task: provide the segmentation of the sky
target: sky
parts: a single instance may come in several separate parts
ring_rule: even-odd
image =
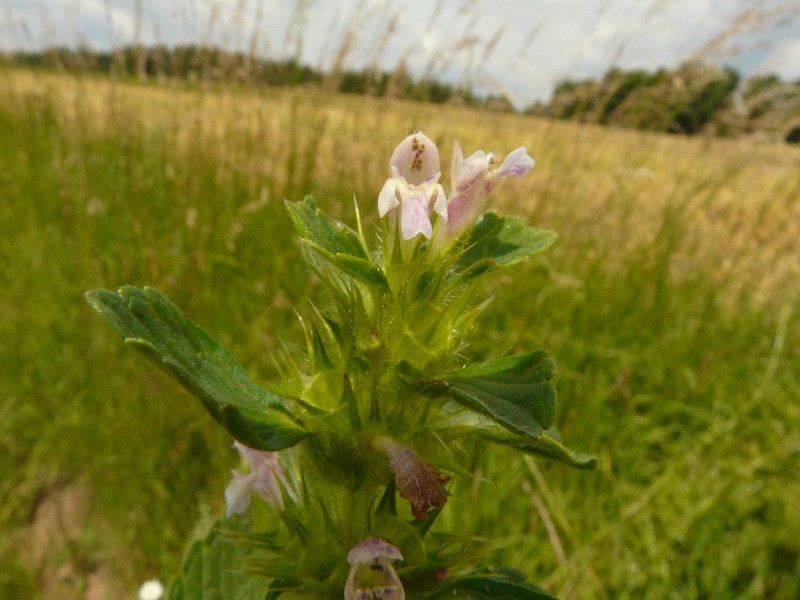
[[[389,71],[402,63],[417,77],[425,74],[454,83],[465,84],[482,93],[502,93],[521,106],[549,98],[555,84],[564,79],[597,78],[614,65],[623,69],[673,67],[688,59],[699,57],[719,65],[730,66],[747,76],[756,73],[776,73],[789,82],[800,79],[800,0],[403,0],[24,0],[0,0],[0,50],[33,50],[52,45],[87,46],[98,51],[134,43],[167,45],[211,43],[230,50],[252,51],[262,57],[279,59],[297,57],[311,66],[327,69],[336,64],[351,68],[376,65]]]

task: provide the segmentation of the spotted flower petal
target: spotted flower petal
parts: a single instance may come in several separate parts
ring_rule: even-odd
[[[420,185],[438,175],[440,171],[440,163],[438,150],[434,142],[422,133],[418,132],[406,137],[395,149],[390,159],[390,169],[395,170],[396,174],[412,185]]]
[[[376,599],[395,600],[405,600],[405,595],[402,584],[395,571],[392,562],[404,559],[398,548],[386,541],[376,538],[367,538],[349,551],[348,560],[351,567],[344,591],[344,600],[372,600]]]

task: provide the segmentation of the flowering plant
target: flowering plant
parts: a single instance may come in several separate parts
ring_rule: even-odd
[[[388,178],[377,198],[380,223],[376,250],[368,244],[356,206],[356,229],[327,217],[312,198],[286,204],[304,248],[304,258],[330,293],[331,307],[313,310],[303,325],[308,348],[304,362],[283,350],[275,361],[281,380],[264,385],[255,382],[233,357],[156,289],[131,287],[87,292],[88,301],[126,341],[180,381],[230,434],[250,469],[245,474],[236,470],[225,494],[228,510],[205,539],[194,542],[169,590],[169,598],[414,598],[552,598],[540,588],[494,570],[480,560],[481,541],[437,529],[436,520],[446,506],[453,479],[469,474],[469,456],[477,444],[499,444],[582,468],[592,468],[595,459],[568,450],[551,431],[558,401],[551,379],[555,365],[543,349],[466,366],[463,357],[466,334],[487,303],[475,303],[475,281],[488,273],[511,266],[551,246],[556,234],[527,226],[520,219],[484,211],[488,195],[504,176],[524,176],[535,164],[523,147],[513,151],[502,163],[492,153],[477,152],[466,158],[455,145],[449,197],[441,186],[438,149],[419,131],[402,140],[390,158]],[[261,498],[258,515],[251,505],[252,494]]]

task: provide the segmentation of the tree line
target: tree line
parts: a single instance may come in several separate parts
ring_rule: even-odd
[[[775,75],[757,75],[744,80],[735,70],[712,66],[698,62],[687,62],[672,70],[660,69],[656,71],[609,69],[601,79],[564,80],[555,87],[552,97],[547,103],[537,103],[526,109],[527,113],[550,118],[574,120],[653,131],[692,135],[701,133],[722,136],[731,136],[759,132],[794,143],[800,142],[800,81],[785,82]]]
[[[227,82],[281,87],[307,85],[343,93],[391,97],[436,103],[449,102],[503,111],[513,111],[514,107],[509,100],[499,95],[478,96],[469,88],[429,78],[413,78],[403,63],[392,71],[370,70],[341,70],[326,72],[303,64],[294,59],[278,60],[256,58],[241,52],[228,52],[216,47],[184,46],[126,47],[107,52],[58,47],[36,52],[19,52],[11,54],[8,59],[11,63],[31,67],[66,71],[99,72],[147,80],[176,78],[190,81]]]
[[[536,103],[526,108],[525,113],[538,116],[685,135],[703,134],[732,136],[757,132],[794,143],[800,143],[800,80],[787,83],[775,75],[757,75],[744,80],[735,70],[689,61],[674,69],[660,69],[655,71],[610,69],[600,79],[564,80],[557,84],[549,101]],[[402,62],[392,71],[370,69],[324,72],[292,59],[278,60],[261,59],[240,52],[228,52],[215,47],[187,46],[126,47],[106,52],[67,48],[52,48],[37,52],[17,52],[8,57],[12,63],[32,67],[62,70],[108,73],[145,80],[175,78],[193,81],[229,81],[268,86],[313,86],[343,93],[393,97],[435,103],[452,103],[509,112],[516,110],[509,99],[499,95],[478,96],[469,87],[427,78],[414,78]]]

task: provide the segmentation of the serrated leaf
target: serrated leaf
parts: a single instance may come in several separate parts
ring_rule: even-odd
[[[509,446],[528,454],[555,460],[576,468],[590,470],[595,468],[597,461],[596,457],[576,452],[566,447],[558,439],[545,432],[538,440],[514,435],[499,428],[491,430],[478,430],[478,434],[489,441]]]
[[[447,396],[466,407],[485,415],[512,432],[533,439],[541,438],[543,428],[549,428],[552,424],[556,407],[556,390],[548,381],[554,370],[554,363],[542,349],[528,354],[502,358],[429,378],[404,362],[398,365],[398,373],[403,381],[418,393],[432,397]]]
[[[426,600],[442,600],[446,599],[479,600],[489,599],[494,600],[556,600],[556,598],[535,585],[518,582],[507,577],[496,575],[488,576],[469,576],[445,583],[434,593],[426,597]]]
[[[332,265],[348,275],[371,285],[377,285],[385,289],[389,287],[381,267],[372,261],[358,234],[346,225],[327,216],[317,205],[315,200],[310,196],[299,202],[286,202],[288,212],[303,242]]]
[[[125,342],[143,353],[164,371],[178,379],[186,389],[199,398],[212,417],[221,424],[239,441],[252,448],[274,451],[293,446],[309,434],[291,414],[276,395],[255,383],[239,363],[205,331],[190,320],[156,288],[124,286],[116,292],[101,289],[87,292],[86,297],[90,305],[121,335]]]
[[[250,600],[263,599],[267,592],[268,582],[261,578],[245,573],[241,570],[244,556],[241,548],[223,537],[219,531],[214,530],[205,539],[194,542],[185,556],[180,573],[171,584],[167,596],[167,600]]]
[[[528,258],[533,255],[550,247],[556,239],[556,233],[527,226],[521,218],[510,216],[500,216],[493,212],[487,212],[476,226],[467,232],[455,246],[459,253],[452,268],[456,277],[463,279],[473,278],[491,269],[511,266]]]

